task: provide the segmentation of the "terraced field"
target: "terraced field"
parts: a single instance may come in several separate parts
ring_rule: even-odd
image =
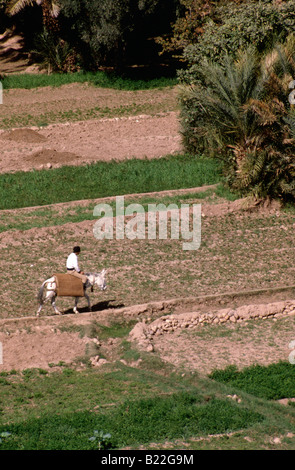
[[[262,206],[248,205],[249,201],[225,199],[214,183],[201,188],[171,189],[154,193],[125,195],[126,203],[139,203],[146,207],[150,203],[201,204],[201,244],[198,250],[183,250],[182,239],[97,240],[92,232],[96,219],[93,213],[94,206],[102,202],[113,205],[114,197],[79,200],[43,206],[4,210],[0,212],[1,287],[0,340],[3,346],[3,361],[0,372],[37,368],[58,370],[61,363],[84,370],[85,366],[79,358],[86,354],[93,367],[103,375],[104,367],[126,366],[140,370],[147,365],[138,355],[122,356],[122,341],[115,336],[99,337],[98,347],[89,331],[96,325],[109,328],[114,324],[127,325],[126,340],[130,340],[129,333],[138,322],[150,323],[165,315],[217,312],[221,309],[249,305],[255,311],[255,305],[292,301],[295,297],[294,276],[294,213],[293,209],[284,210],[276,203]],[[133,158],[150,160],[182,152],[177,101],[177,88],[129,92],[95,88],[86,84],[73,84],[54,89],[48,87],[34,90],[10,90],[4,93],[4,103],[0,108],[1,129],[0,171],[2,175],[19,171],[52,171],[67,165],[78,167],[105,161],[122,161]],[[241,368],[258,362],[263,365],[288,360],[290,352],[289,344],[294,338],[294,311],[288,314],[269,319],[241,321],[174,331],[154,338],[150,358],[159,360],[178,373],[208,375],[213,369],[233,364]],[[85,271],[108,270],[108,289],[102,293],[96,291],[92,295],[92,312],[88,312],[85,301],[80,301],[80,315],[73,315],[71,298],[58,298],[58,304],[65,314],[55,317],[49,304],[45,306],[39,318],[35,316],[37,306],[36,295],[42,282],[56,272],[64,272],[66,257],[76,243],[82,247],[80,263]],[[268,448],[274,448],[272,430],[263,444]],[[242,435],[243,442],[249,442],[246,431]],[[290,447],[294,441],[294,435],[289,435]]]

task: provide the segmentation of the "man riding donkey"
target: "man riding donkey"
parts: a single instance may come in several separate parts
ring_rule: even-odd
[[[104,269],[100,272],[85,273],[79,269],[78,256],[81,251],[80,246],[74,246],[73,251],[68,257],[66,262],[67,274],[56,274],[44,281],[38,293],[39,307],[37,313],[39,315],[45,301],[50,299],[56,314],[61,314],[56,306],[55,301],[56,296],[67,296],[75,297],[74,313],[78,313],[77,306],[79,297],[84,297],[87,299],[89,310],[91,310],[90,299],[86,292],[87,288],[90,287],[92,292],[95,285],[103,291],[107,288],[105,276],[107,271]]]
[[[68,257],[67,260],[66,265],[67,269],[67,273],[81,279],[84,287],[87,281],[87,278],[83,271],[80,270],[78,260],[78,255],[79,255],[81,251],[80,246],[74,246],[73,251]]]

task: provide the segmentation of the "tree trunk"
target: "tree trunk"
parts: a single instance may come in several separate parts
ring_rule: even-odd
[[[58,18],[54,17],[52,14],[52,9],[51,0],[44,0],[42,3],[43,27],[50,33],[57,34],[59,31],[59,23]]]

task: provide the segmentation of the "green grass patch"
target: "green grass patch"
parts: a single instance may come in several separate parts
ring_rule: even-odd
[[[210,374],[210,378],[244,391],[257,397],[272,400],[277,400],[283,398],[290,398],[295,396],[295,369],[293,364],[281,361],[281,362],[267,366],[255,365],[244,369],[239,372],[235,366],[229,366],[223,370],[216,370]]]
[[[86,450],[97,449],[99,444],[99,435],[111,435],[107,443],[110,448],[136,447],[154,442],[163,443],[167,440],[181,439],[185,440],[195,436],[235,431],[256,429],[265,422],[266,416],[264,411],[246,403],[239,405],[220,393],[214,381],[206,379],[200,381],[196,376],[186,377],[174,373],[162,363],[149,370],[127,367],[118,362],[99,371],[87,368],[82,372],[61,364],[59,371],[46,371],[42,369],[32,369],[2,373],[0,384],[1,403],[0,410],[0,450]]]
[[[118,195],[195,187],[219,182],[221,178],[221,172],[220,163],[212,159],[200,158],[195,158],[189,155],[175,155],[156,159],[132,159],[121,162],[101,162],[84,166],[67,166],[55,169],[26,172],[7,173],[0,175],[0,192],[1,196],[0,209],[11,209],[73,201],[83,199],[92,199]]]
[[[293,407],[281,407],[265,399],[240,391],[241,402],[237,403],[227,396],[233,389],[231,382],[225,384],[211,378],[199,378],[197,374],[178,374],[162,363],[150,369],[129,367],[117,362],[98,370],[88,368],[78,371],[68,365],[60,365],[60,371],[47,371],[39,368],[1,373],[0,390],[1,397],[0,414],[0,450],[80,450],[136,448],[143,446],[147,449],[157,443],[157,449],[173,448],[180,449],[179,445],[192,449],[210,448],[216,450],[271,449],[273,436],[284,435],[293,430],[294,412]],[[295,440],[283,440],[280,449],[293,449]],[[272,381],[280,382],[283,377],[272,374]]]
[[[2,427],[4,433],[10,433],[8,438],[4,440],[1,447],[5,449],[42,450],[89,450],[97,448],[97,442],[92,437],[95,430],[109,434],[108,446],[112,449],[170,439],[185,438],[202,433],[210,433],[227,432],[248,427],[263,420],[263,416],[258,413],[238,406],[228,401],[214,398],[205,403],[203,399],[197,393],[189,392],[180,392],[167,397],[154,397],[137,400],[128,400],[113,409],[103,413],[96,414],[85,411],[69,413],[63,413],[35,418],[13,425]]]
[[[128,77],[124,78],[113,73],[108,73],[101,71],[95,72],[79,72],[68,74],[53,73],[49,75],[45,74],[13,74],[7,75],[1,80],[4,89],[14,89],[18,88],[25,89],[30,89],[47,86],[56,87],[73,83],[90,83],[98,87],[110,88],[131,91],[166,87],[171,86],[175,86],[178,82],[176,78],[164,77],[149,79],[145,80],[139,79],[133,79]]]

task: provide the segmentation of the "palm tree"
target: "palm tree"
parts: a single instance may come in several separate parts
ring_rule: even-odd
[[[58,0],[9,0],[7,6],[6,10],[8,14],[12,16],[18,13],[27,6],[33,6],[34,4],[41,5],[42,9],[43,19],[43,25],[48,31],[55,32],[58,30],[58,22],[57,18],[59,14],[60,10],[60,6],[59,5]]]
[[[197,147],[204,146],[199,150],[215,154],[219,149],[224,154],[225,149],[235,144],[244,142],[253,135],[256,123],[244,108],[250,98],[260,99],[264,91],[263,83],[261,81],[259,60],[253,49],[241,53],[236,61],[227,55],[224,59],[224,66],[214,63],[205,62],[199,67],[198,72],[199,83],[190,86],[184,85],[181,89],[180,98],[184,107],[190,110],[189,117],[193,120],[187,124],[188,112],[184,111],[183,127],[184,143],[189,139]]]
[[[223,159],[225,165],[227,180],[231,187],[245,194],[252,194],[257,198],[272,197],[295,198],[295,115],[288,101],[288,88],[291,78],[295,78],[295,58],[290,52],[295,50],[290,46],[295,43],[290,41],[287,47],[276,48],[270,55],[262,60],[251,48],[239,54],[237,61],[227,56],[222,65],[209,63],[202,64],[199,73],[199,84],[183,88],[182,97],[182,120],[184,143],[190,145],[189,151],[208,152]]]

